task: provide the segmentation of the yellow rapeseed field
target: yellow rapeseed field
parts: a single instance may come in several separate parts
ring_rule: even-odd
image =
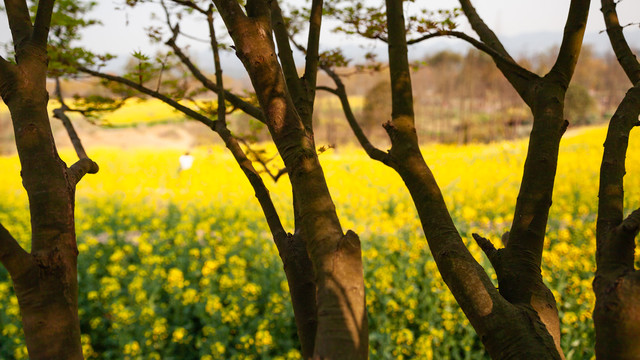
[[[104,359],[298,359],[295,331],[283,269],[250,186],[226,149],[204,146],[191,152],[195,159],[193,169],[178,172],[179,150],[89,148],[90,156],[100,164],[100,174],[85,177],[77,190],[77,227],[79,246],[80,314],[86,358]],[[356,231],[362,239],[370,323],[371,355],[372,359],[487,359],[481,344],[443,282],[430,255],[413,205],[401,180],[394,172],[371,160],[359,148],[337,148],[320,156],[344,228]],[[568,359],[587,359],[593,356],[594,335],[591,316],[594,300],[591,284],[595,267],[595,223],[599,166],[606,129],[599,127],[567,132],[562,147],[545,248],[543,275],[558,300],[563,332],[562,344]],[[523,167],[526,141],[463,146],[427,145],[422,150],[440,185],[455,222],[474,256],[489,270],[489,264],[471,238],[472,231],[497,240],[509,227]],[[20,183],[18,156],[0,157],[0,221],[26,246],[29,236],[29,217],[26,194]],[[16,300],[6,272],[0,269],[0,358],[27,359]],[[625,187],[626,212],[640,206],[640,140],[632,134]],[[287,229],[292,230],[290,189],[286,177],[275,184],[266,179]],[[74,161],[74,154],[67,150],[61,153],[67,163]]]

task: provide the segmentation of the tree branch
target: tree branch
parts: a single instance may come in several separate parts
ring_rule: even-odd
[[[33,29],[28,8],[25,0],[5,0],[4,2],[10,29],[11,30],[14,46],[16,50],[22,46],[24,42],[30,39]]]
[[[518,84],[513,84],[516,90],[526,88],[521,82],[532,81],[540,78],[538,75],[522,67],[513,60],[510,56],[506,56],[492,47],[462,32],[449,30],[437,30],[436,32],[430,33],[414,39],[408,40],[406,45],[413,45],[432,38],[446,36],[451,36],[466,41],[477,49],[484,52],[491,57],[503,73],[507,72],[511,76],[504,76]],[[388,43],[388,39],[378,36],[377,39]],[[524,98],[524,94],[520,95]]]
[[[617,1],[611,0],[601,0],[602,7],[601,10],[603,14],[606,26],[606,30],[610,40],[612,47],[621,66],[624,70],[632,84],[637,84],[640,80],[640,64],[633,52],[630,48],[624,36],[622,27],[619,22],[616,7]]]
[[[389,56],[392,102],[392,121],[397,128],[399,126],[413,129],[415,128],[414,120],[413,97],[409,67],[405,28],[405,23],[402,5],[402,0],[386,0],[387,16],[387,23],[389,38],[388,52]],[[407,132],[415,132],[412,130]]]
[[[564,30],[564,34],[557,59],[554,65],[547,76],[551,79],[559,82],[565,90],[567,88],[572,77],[581,49],[589,10],[590,0],[572,0]]]
[[[8,103],[10,95],[15,85],[15,66],[11,63],[0,56],[0,98],[2,98],[5,103]]]
[[[76,69],[82,72],[104,79],[122,84],[162,101],[191,118],[200,122],[212,129],[214,128],[214,122],[207,117],[158,92],[130,80],[117,76],[107,74],[96,71],[81,66]]]
[[[216,87],[219,89],[224,89],[224,85],[223,80],[221,64],[219,54],[219,49],[214,27],[213,18],[213,9],[211,9],[207,15],[208,28],[210,36],[211,45],[214,59],[214,64],[216,80]],[[226,112],[225,91],[218,91],[218,105],[217,112],[218,120],[226,127]]]
[[[69,118],[65,112],[69,110],[68,106],[65,103],[62,94],[61,86],[59,77],[56,77],[55,80],[56,85],[55,92],[57,99],[61,103],[61,107],[53,110],[54,117],[60,120],[63,124],[69,136],[73,146],[77,154],[79,159],[88,158],[88,157],[80,139],[71,122]]]
[[[344,114],[352,130],[358,141],[369,157],[385,164],[389,166],[390,159],[389,154],[377,148],[371,143],[358,123],[350,105],[345,86],[338,75],[334,71],[327,67],[322,67],[323,71],[329,75],[337,86],[337,88],[333,89],[326,87],[319,87],[316,89],[327,91],[335,95],[340,99]]]
[[[30,256],[18,243],[4,226],[0,222],[0,261],[10,274],[14,278],[18,276],[21,271],[24,271],[24,264],[30,260]]]
[[[270,13],[270,6],[267,4],[270,2],[277,2],[277,0],[268,0],[270,1],[262,0],[247,0],[245,7],[247,15],[249,18],[269,17]]]
[[[185,64],[190,71],[199,82],[206,88],[217,94],[220,91],[218,86],[204,75],[199,69],[177,45],[174,40],[174,37],[165,43],[172,48],[183,64]],[[264,123],[265,119],[261,109],[245,101],[236,95],[227,90],[224,90],[226,100],[239,109],[258,120]]]
[[[34,23],[33,30],[32,38],[35,44],[39,46],[46,46],[47,42],[53,9],[55,1],[53,0],[39,0],[37,10]]]
[[[192,1],[186,0],[170,0],[173,2],[177,4],[185,6],[193,9],[201,13],[206,15],[207,13],[207,11],[201,8],[196,4]]]
[[[473,237],[477,244],[485,254],[496,272],[497,273],[502,271],[499,260],[500,256],[500,250],[496,249],[493,243],[488,239],[483,237],[476,233],[472,233],[472,237]]]
[[[242,21],[247,20],[247,17],[244,13],[238,1],[236,0],[213,0],[213,2],[225,21],[225,23],[234,23]],[[230,29],[229,25],[227,28]]]
[[[68,178],[71,185],[74,186],[88,173],[93,175],[99,171],[99,166],[95,162],[88,158],[82,158],[68,168],[67,173]]]
[[[496,35],[486,24],[478,14],[476,10],[471,3],[470,0],[460,0],[461,7],[474,31],[478,34],[480,38],[483,42],[506,58],[510,59],[513,62],[515,62],[506,50]]]
[[[319,46],[323,6],[323,0],[312,0],[309,25],[309,31],[307,45],[306,60],[304,76],[303,77],[305,81],[308,94],[308,98],[311,103],[311,107],[313,107],[313,102],[315,99],[315,95],[319,58]]]
[[[278,49],[278,54],[288,88],[292,96],[295,103],[297,104],[307,96],[303,90],[302,83],[298,75],[297,70],[289,40],[290,35],[286,26],[281,9],[277,1],[271,1],[271,10],[272,26]]]
[[[623,221],[624,198],[623,179],[626,172],[625,167],[625,159],[628,147],[629,134],[632,128],[638,125],[638,117],[640,113],[640,82],[627,93],[610,121],[608,132],[604,145],[604,150],[600,173],[600,179],[597,226],[596,231],[597,247],[596,258],[598,271],[609,271],[621,267],[632,270],[633,266],[635,233],[629,236],[629,232],[635,232],[639,215],[638,209],[630,217]]]

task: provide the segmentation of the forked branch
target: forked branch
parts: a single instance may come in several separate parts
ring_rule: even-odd
[[[327,87],[318,87],[317,89],[329,92],[337,96],[340,100],[343,111],[348,122],[358,141],[370,158],[381,162],[389,166],[390,158],[388,153],[381,150],[372,144],[360,126],[352,110],[345,87],[339,76],[333,70],[326,66],[322,66],[322,70],[330,76],[336,85],[336,89],[332,89]]]
[[[32,39],[36,45],[44,47],[47,43],[48,36],[54,4],[55,0],[39,0],[33,29]]]
[[[482,41],[485,44],[506,58],[507,58],[514,62],[514,60],[506,50],[503,45],[495,34],[486,24],[478,14],[476,10],[472,5],[470,0],[460,0],[460,4],[463,11],[473,29],[478,35]]]
[[[167,17],[167,23],[172,32],[172,36],[165,44],[171,48],[181,61],[189,70],[194,77],[207,89],[217,94],[223,89],[226,100],[230,102],[233,106],[241,110],[247,114],[264,123],[264,115],[259,108],[245,101],[241,98],[233,93],[218,86],[206,76],[202,72],[176,43],[177,37],[180,32],[178,25],[173,26],[170,21],[168,14]],[[213,22],[212,13],[210,8],[209,12],[205,12],[208,22]]]
[[[554,80],[559,82],[563,88],[567,88],[573,75],[574,71],[582,45],[588,15],[590,0],[572,0],[564,30],[564,34],[557,59],[554,65],[547,76]]]
[[[601,165],[599,195],[597,227],[597,249],[596,258],[599,273],[615,269],[621,266],[626,269],[633,269],[634,247],[634,240],[640,214],[638,209],[623,221],[624,198],[623,181],[626,172],[625,167],[625,160],[630,132],[638,123],[638,117],[640,113],[640,83],[628,91],[610,122],[606,140],[605,140],[603,157]]]
[[[32,30],[32,25],[28,8],[25,0],[4,0],[7,15],[15,49],[21,48],[25,41],[29,40],[31,38]]]

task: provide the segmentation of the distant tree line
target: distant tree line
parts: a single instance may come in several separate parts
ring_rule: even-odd
[[[425,56],[421,61],[414,63],[413,71],[417,130],[423,140],[453,143],[484,142],[527,136],[531,128],[533,117],[516,92],[496,67],[490,57],[481,51],[471,49],[466,54],[445,50]],[[611,54],[603,55],[597,53],[587,46],[582,51],[573,80],[567,92],[566,99],[565,116],[573,126],[588,125],[608,121],[626,91],[626,78],[615,57]],[[352,90],[350,95],[363,96],[361,107],[353,106],[359,111],[363,129],[368,135],[383,141],[386,134],[380,123],[380,116],[391,117],[391,97],[388,74],[383,70],[375,73],[367,72],[345,78],[345,85]],[[329,143],[350,142],[348,126],[339,107],[317,106],[318,137]],[[518,59],[537,74],[544,74],[552,67],[558,48],[551,48],[544,52]],[[318,96],[331,97],[321,91]]]

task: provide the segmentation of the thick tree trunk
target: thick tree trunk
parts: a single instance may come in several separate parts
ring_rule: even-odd
[[[11,272],[21,312],[28,351],[31,359],[82,359],[79,324],[77,312],[77,293],[78,289],[76,267],[77,250],[73,215],[75,184],[80,174],[70,170],[58,156],[50,129],[46,106],[48,100],[43,80],[38,87],[31,87],[33,78],[21,78],[16,89],[3,96],[10,110],[15,132],[15,137],[22,169],[23,185],[27,191],[31,211],[32,241],[31,255],[26,256],[23,267]],[[26,77],[33,74],[20,69],[17,76]]]
[[[31,254],[26,253],[4,227],[0,226],[0,259],[12,278],[20,309],[28,352],[31,359],[83,359],[78,316],[77,250],[74,224],[74,198],[76,184],[85,173],[98,171],[97,165],[87,158],[80,160],[70,168],[59,158],[52,135],[47,110],[48,95],[46,89],[47,59],[46,44],[53,2],[43,0],[39,2],[34,24],[32,25],[26,3],[22,1],[5,2],[8,17],[16,52],[16,66],[0,57],[0,95],[10,110],[21,167],[22,182],[28,194],[31,219]]]
[[[388,45],[392,94],[392,120],[384,125],[390,137],[392,146],[387,156],[377,154],[381,161],[395,169],[404,181],[416,206],[430,248],[443,279],[479,335],[493,359],[562,359],[559,320],[555,301],[550,290],[544,285],[540,270],[545,232],[554,184],[560,140],[568,124],[563,119],[564,95],[577,60],[588,11],[588,1],[573,0],[558,61],[544,79],[518,66],[504,49],[495,35],[476,14],[469,1],[461,1],[464,11],[484,43],[477,45],[491,54],[499,67],[530,106],[534,115],[534,122],[522,182],[510,235],[505,249],[496,250],[490,241],[474,234],[475,239],[488,256],[498,276],[499,293],[487,275],[465,247],[450,216],[439,188],[420,151],[416,134],[411,81],[409,69],[402,0],[387,0]]]
[[[214,1],[223,18],[235,44],[237,54],[248,72],[262,109],[271,135],[287,168],[293,192],[294,206],[296,210],[296,235],[304,240],[315,274],[317,310],[317,329],[313,357],[319,359],[366,359],[368,355],[368,329],[365,302],[364,281],[360,245],[357,235],[349,231],[344,235],[316,153],[312,129],[304,124],[294,104],[276,54],[272,36],[270,5],[265,1],[251,1],[246,4],[246,15],[235,0]]]
[[[627,219],[623,220],[623,178],[625,174],[625,158],[631,129],[638,125],[638,117],[640,113],[640,83],[628,92],[611,120],[605,143],[600,175],[599,206],[596,235],[597,245],[596,261],[597,269],[593,285],[596,298],[596,303],[593,316],[596,333],[596,355],[598,359],[640,359],[640,301],[640,274],[634,267],[635,238],[640,228],[640,211],[636,210]]]

